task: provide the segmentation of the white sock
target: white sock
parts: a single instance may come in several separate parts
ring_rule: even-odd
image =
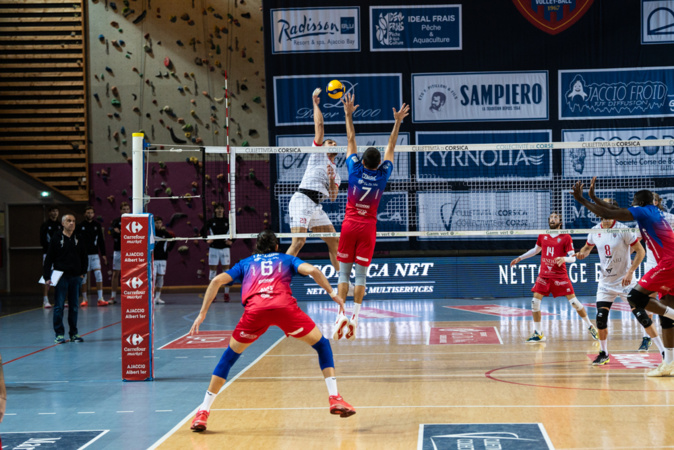
[[[674,348],[665,348],[665,358],[664,362],[667,364],[669,364],[673,362],[674,360]]]
[[[588,327],[593,325],[588,316],[586,315],[585,317],[581,317],[584,322],[585,322]]]
[[[331,396],[337,396],[338,394],[337,384],[336,377],[326,377],[325,380],[330,397]]]
[[[603,340],[600,340],[600,346],[602,351],[608,354],[607,345],[607,339]]]
[[[101,289],[99,290],[97,290],[99,300],[100,299],[104,298],[103,297],[103,290]]]
[[[43,296],[43,302],[45,303],[49,302],[48,297],[49,296]]]
[[[651,338],[652,342],[656,345],[661,355],[665,350],[665,349],[664,345],[660,336],[656,336],[656,337]]]
[[[202,403],[199,407],[198,409],[200,410],[204,410],[209,411],[217,395],[216,393],[212,393],[208,390],[205,395],[204,401]]]
[[[541,322],[533,322],[534,327],[533,328],[534,332],[539,333],[537,334],[542,334],[541,331],[542,327],[541,326]]]
[[[231,289],[227,286],[224,287],[224,292],[225,294],[229,294],[229,289]]]
[[[157,290],[155,292],[155,299],[159,299],[161,294],[161,291]]]
[[[354,307],[353,314],[351,319],[353,320],[353,319],[357,320],[361,308],[361,304],[357,303],[354,302]]]
[[[111,294],[111,299],[115,299],[116,297],[116,291],[112,291]]]

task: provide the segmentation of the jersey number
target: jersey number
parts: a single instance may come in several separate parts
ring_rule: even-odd
[[[273,270],[273,261],[262,261],[261,266],[261,272],[262,276],[268,276],[272,274]],[[278,270],[280,274],[282,271],[282,262],[280,262],[278,266]]]
[[[358,201],[363,201],[368,194],[372,191],[372,188],[370,187],[363,187],[364,193]],[[378,189],[376,190],[375,191],[375,199],[377,199],[380,190]],[[356,192],[356,188],[354,185],[354,195]]]
[[[610,245],[605,245],[605,255],[608,257],[612,256],[611,255],[611,249]]]

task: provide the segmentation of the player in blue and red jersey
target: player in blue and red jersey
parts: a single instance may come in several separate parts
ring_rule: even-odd
[[[301,310],[291,292],[290,283],[293,275],[298,274],[312,277],[332,298],[339,306],[340,312],[344,311],[344,302],[331,287],[327,279],[319,269],[293,256],[278,252],[278,241],[273,231],[265,230],[258,235],[256,246],[257,254],[240,261],[229,270],[218,275],[210,283],[205,294],[201,310],[190,330],[190,335],[198,334],[200,325],[204,320],[209,308],[221,286],[234,283],[241,283],[241,296],[245,311],[230,339],[229,345],[215,369],[203,402],[200,406],[191,426],[192,431],[205,431],[212,403],[226,381],[230,369],[245,349],[262,335],[272,325],[279,326],[286,335],[296,338],[312,346],[318,352],[319,364],[324,376],[329,393],[330,413],[346,417],[355,414],[355,409],[341,398],[338,392],[331,346],[311,318]]]
[[[393,115],[395,120],[382,163],[380,151],[373,147],[368,148],[363,154],[362,159],[358,158],[355,131],[353,123],[353,114],[358,107],[354,102],[353,94],[346,94],[343,99],[346,120],[347,142],[347,153],[346,162],[349,176],[348,187],[348,197],[345,216],[341,230],[337,255],[337,259],[340,263],[340,272],[338,289],[340,297],[346,298],[350,273],[355,262],[354,312],[350,320],[342,314],[338,315],[333,334],[333,339],[344,337],[350,340],[355,339],[358,316],[365,292],[366,273],[371,261],[376,241],[377,210],[388,180],[392,173],[395,146],[402,121],[409,113],[409,106],[403,103],[399,111],[393,110]]]
[[[574,185],[573,194],[577,201],[599,217],[621,221],[636,221],[640,230],[642,238],[653,252],[657,265],[643,276],[627,297],[632,308],[648,310],[660,315],[660,321],[662,329],[662,338],[665,349],[663,363],[655,369],[647,373],[648,376],[667,376],[674,375],[674,308],[674,298],[671,294],[674,287],[674,232],[662,212],[654,204],[653,192],[646,190],[635,192],[631,208],[621,208],[601,200],[595,194],[595,176],[590,185],[589,195],[594,203],[583,197],[583,183],[579,181]],[[660,301],[648,297],[655,291],[661,294]]]

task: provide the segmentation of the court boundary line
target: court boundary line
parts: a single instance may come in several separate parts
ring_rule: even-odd
[[[284,340],[287,337],[284,335],[275,342],[240,372],[229,380],[225,384],[218,393],[219,395],[225,390],[244,373],[257,363],[260,360],[269,352]],[[151,450],[155,449],[166,441],[188,421],[195,415],[200,405],[190,412],[190,413],[150,447],[147,450]],[[219,409],[211,409],[211,411],[219,411]]]
[[[671,404],[663,404],[659,405],[649,404],[643,405],[392,405],[370,406],[357,406],[357,409],[418,409],[422,408],[449,409],[453,408],[466,409],[491,408],[587,408],[641,408],[656,407],[671,408]],[[214,408],[210,411],[282,411],[305,410],[325,410],[324,406],[318,407],[286,407],[276,408],[272,407],[256,408]]]

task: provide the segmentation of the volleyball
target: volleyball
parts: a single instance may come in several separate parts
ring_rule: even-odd
[[[336,79],[329,82],[326,90],[329,97],[333,99],[338,99],[342,97],[344,93],[344,86],[340,81]]]

